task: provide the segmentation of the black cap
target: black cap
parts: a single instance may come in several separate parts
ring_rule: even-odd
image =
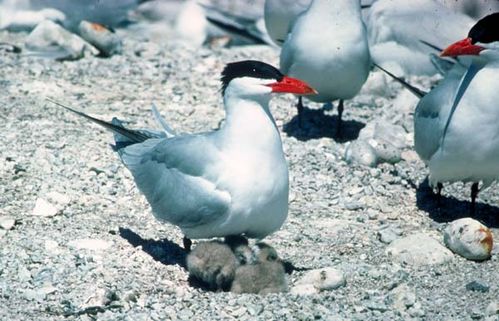
[[[499,41],[499,12],[488,15],[483,18],[476,23],[469,32],[468,37],[471,38],[473,44],[478,42],[479,43],[489,43]]]
[[[280,82],[284,76],[278,69],[268,64],[259,61],[251,60],[246,60],[244,61],[235,62],[227,64],[222,72],[221,82],[222,80],[222,95],[224,94],[226,89],[228,85],[233,79],[243,77],[248,77],[266,79],[275,79]]]

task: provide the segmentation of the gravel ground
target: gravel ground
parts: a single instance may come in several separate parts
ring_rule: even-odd
[[[469,215],[469,185],[457,184],[445,187],[440,207],[425,180],[428,171],[412,149],[412,118],[416,101],[398,85],[376,72],[358,97],[346,103],[344,139],[334,140],[336,111],[323,111],[317,104],[309,104],[304,129],[298,128],[293,96],[275,97],[270,106],[280,128],[290,169],[291,193],[289,217],[282,229],[265,239],[287,260],[297,268],[289,277],[291,286],[309,269],[331,267],[344,272],[346,286],[312,295],[289,293],[263,296],[208,292],[190,284],[184,265],[185,254],[179,245],[182,236],[178,228],[155,221],[144,198],[135,187],[131,176],[109,147],[112,137],[110,133],[44,100],[49,97],[107,120],[114,116],[131,121],[130,126],[155,128],[149,107],[154,102],[171,125],[181,133],[216,129],[223,115],[218,79],[225,62],[252,58],[278,65],[278,52],[271,48],[260,46],[225,49],[193,49],[178,45],[145,43],[131,37],[124,40],[124,53],[107,59],[91,57],[71,62],[57,62],[0,51],[0,219],[15,219],[15,226],[0,228],[0,320],[217,320],[221,319],[256,320],[499,320],[494,304],[499,304],[499,249],[495,246],[491,260],[478,263],[454,255],[441,264],[404,264],[386,253],[389,242],[417,233],[424,233],[443,243],[443,231],[449,222]],[[377,121],[402,127],[402,160],[395,164],[382,163],[375,168],[349,164],[344,159],[345,149],[364,126]],[[480,194],[476,218],[492,229],[495,239],[499,239],[499,193],[495,185]],[[55,205],[55,215],[44,216],[31,215],[39,197]],[[27,34],[0,32],[0,41],[22,44]],[[436,79],[414,77],[413,82],[427,89]]]

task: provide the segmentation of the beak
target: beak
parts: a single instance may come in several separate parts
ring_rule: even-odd
[[[442,57],[454,57],[464,55],[478,55],[484,48],[480,46],[472,44],[472,40],[468,36],[468,38],[456,42],[445,49],[440,55]]]
[[[271,88],[273,93],[289,93],[301,95],[306,95],[317,94],[317,91],[311,87],[305,82],[295,78],[284,76],[280,81],[273,83],[265,85]]]

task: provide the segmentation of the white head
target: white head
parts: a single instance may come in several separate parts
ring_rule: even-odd
[[[300,80],[283,75],[279,70],[272,66],[262,62],[251,60],[246,60],[227,64],[223,71],[221,79],[222,83],[222,95],[226,99],[232,96],[236,96],[240,98],[259,100],[270,100],[270,93],[291,93],[301,95],[315,94],[317,92],[304,82]]]

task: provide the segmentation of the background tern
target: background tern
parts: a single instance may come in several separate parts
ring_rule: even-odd
[[[282,72],[307,81],[318,91],[317,95],[308,96],[312,101],[328,103],[339,98],[337,135],[340,134],[344,99],[351,99],[357,94],[368,77],[370,66],[370,57],[366,30],[362,21],[360,0],[339,0],[335,1],[325,0],[314,0],[306,11],[297,18],[282,48],[280,59],[280,67]],[[302,100],[300,96],[298,104],[298,109],[300,124],[303,110]]]
[[[405,74],[420,75],[432,75],[438,72],[431,60],[430,53],[437,52],[425,43],[444,46],[451,43],[469,30],[477,21],[462,13],[456,12],[433,0],[394,1],[390,0],[378,0],[371,7],[365,20],[368,31],[370,51],[373,62],[391,71],[400,76]]]
[[[125,166],[131,171],[137,185],[150,204],[155,217],[180,227],[184,234],[184,246],[190,249],[190,238],[208,238],[243,234],[248,237],[261,239],[280,228],[287,216],[289,186],[287,165],[282,148],[281,138],[269,108],[270,93],[290,93],[302,95],[313,94],[314,90],[302,81],[282,75],[276,68],[261,62],[248,60],[228,64],[222,72],[222,91],[226,114],[225,122],[219,130],[199,134],[174,136],[169,127],[164,128],[165,132],[127,129],[115,118],[111,124],[66,107],[64,107],[115,132],[115,148]]]

